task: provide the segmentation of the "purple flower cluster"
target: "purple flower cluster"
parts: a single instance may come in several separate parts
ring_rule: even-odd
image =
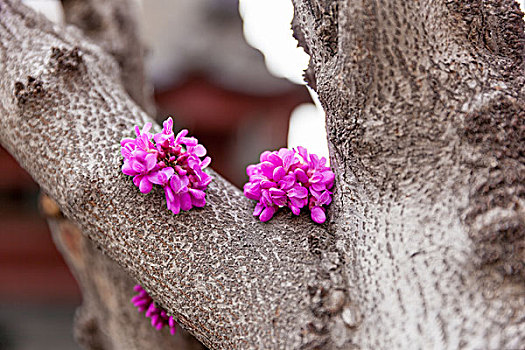
[[[206,156],[206,149],[193,137],[186,137],[189,131],[183,130],[175,136],[173,132],[173,121],[170,117],[163,124],[163,131],[153,135],[150,131],[152,124],[147,122],[141,132],[137,125],[135,129],[137,135],[135,139],[126,138],[121,141],[121,152],[124,157],[124,163],[122,167],[122,173],[133,177],[133,181],[142,193],[150,193],[153,184],[160,185],[164,190],[168,209],[177,214],[182,210],[189,210],[193,207],[202,207],[206,204],[204,191],[213,178],[202,170],[211,163],[210,157],[200,158]]]
[[[146,317],[151,318],[151,325],[158,330],[162,329],[164,326],[168,326],[172,335],[176,334],[176,322],[172,316],[168,316],[165,310],[159,306],[157,306],[153,300],[143,288],[139,285],[135,285],[134,290],[139,293],[134,296],[131,300],[135,307],[141,312],[146,311]]]
[[[253,214],[263,222],[270,220],[279,208],[288,206],[295,215],[299,215],[301,208],[307,206],[310,210],[312,220],[318,223],[325,223],[326,217],[324,205],[330,205],[332,192],[328,191],[333,187],[335,175],[326,165],[326,158],[308,153],[305,147],[297,147],[297,151],[283,148],[278,151],[264,151],[260,157],[260,163],[248,166],[247,171],[250,180],[244,187],[244,193],[247,198],[258,201]]]

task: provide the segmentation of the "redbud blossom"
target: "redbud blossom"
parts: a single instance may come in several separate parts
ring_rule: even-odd
[[[151,122],[146,124],[141,132],[137,126],[135,129],[137,137],[133,139],[128,138],[121,140],[121,152],[124,158],[124,163],[122,167],[122,173],[133,177],[133,182],[142,193],[149,193],[154,185],[160,185],[164,190],[168,209],[177,214],[182,210],[189,210],[193,207],[203,207],[206,203],[204,191],[212,180],[211,176],[203,171],[211,162],[210,156],[200,159],[206,155],[206,149],[193,137],[186,137],[189,131],[183,130],[175,136],[173,132],[173,120],[169,118],[163,123],[163,130],[159,133],[153,134],[149,132],[152,126]]]
[[[298,215],[303,207],[308,207],[310,211],[312,220],[317,223],[322,223],[326,221],[325,207],[331,203],[332,192],[328,191],[333,187],[335,175],[326,165],[326,159],[313,154],[309,154],[304,146],[293,150],[283,148],[275,152],[266,151],[261,154],[260,163],[248,166],[247,171],[250,180],[244,187],[244,193],[247,198],[258,201],[253,214],[264,222],[270,220],[280,207],[289,207],[294,215]]]
[[[151,319],[151,325],[158,330],[162,329],[165,326],[169,327],[170,332],[173,336],[176,332],[176,322],[172,316],[168,316],[166,310],[156,304],[146,291],[139,285],[135,285],[134,290],[139,293],[134,296],[131,300],[135,307],[141,312],[146,311],[145,316]]]

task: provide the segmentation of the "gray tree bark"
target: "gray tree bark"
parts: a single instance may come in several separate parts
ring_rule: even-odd
[[[133,306],[130,300],[134,294],[133,287],[135,283],[122,268],[98,250],[88,238],[84,236],[76,224],[62,216],[52,199],[44,195],[41,200],[43,210],[47,217],[54,242],[62,254],[80,286],[83,300],[82,306],[78,309],[75,315],[74,334],[76,340],[83,348],[95,350],[122,349],[169,349],[200,350],[205,348],[185,331],[179,329],[177,336],[170,335],[166,330],[159,332],[151,326],[149,320]]]
[[[145,74],[144,55],[144,46],[141,40],[138,2],[134,0],[61,0],[64,11],[66,23],[74,25],[82,31],[86,37],[92,40],[114,58],[120,69],[120,75],[123,86],[132,99],[150,115],[154,117],[155,111],[153,96],[153,89]]]
[[[15,1],[0,1],[0,113],[0,141],[95,244],[137,280],[196,337],[211,348],[518,348],[525,343],[524,225],[524,144],[523,23],[520,12],[512,1],[384,1],[336,1],[296,0],[295,33],[312,58],[306,78],[317,90],[326,111],[332,167],[337,176],[337,188],[327,224],[315,226],[306,215],[295,218],[284,212],[265,225],[251,217],[252,204],[214,172],[207,207],[174,216],[165,210],[161,193],[143,197],[120,172],[119,140],[150,119],[134,103],[119,85],[115,62],[98,47],[86,41],[77,30],[56,28]]]
[[[76,224],[63,216],[55,202],[48,196],[43,194],[40,201],[42,209],[47,218],[54,242],[66,261],[81,288],[83,303],[75,312],[74,333],[76,341],[86,349],[148,349],[152,348],[193,349],[201,349],[205,348],[197,340],[184,330],[179,328],[176,338],[165,331],[159,332],[149,325],[149,320],[130,303],[135,283],[115,262],[98,250],[87,236],[83,234]],[[68,0],[63,0],[66,22],[77,26],[90,39],[99,45],[117,61],[123,86],[134,101],[145,110],[154,113],[152,95],[146,80],[144,69],[144,54],[137,27],[138,15],[135,2],[126,0],[102,1],[97,0],[80,2]]]
[[[195,210],[175,216],[166,210],[163,195],[158,192],[148,196],[141,195],[121,172],[120,139],[133,135],[133,127],[152,120],[133,102],[120,85],[119,70],[113,59],[74,28],[57,28],[16,1],[4,1],[0,3],[1,73],[0,92],[2,123],[0,134],[2,145],[8,149],[58,204],[66,217],[77,223],[83,232],[104,252],[147,289],[160,304],[175,315],[180,323],[206,345],[217,348],[260,346],[278,343],[291,347],[301,342],[303,322],[308,322],[310,312],[306,285],[316,280],[318,256],[311,252],[309,240],[328,235],[324,228],[311,223],[306,216],[289,219],[283,214],[268,225],[262,225],[251,216],[253,206],[238,190],[214,173],[215,180],[208,190],[208,205],[203,210]]]
[[[525,345],[525,266],[525,188],[524,35],[523,16],[516,1],[342,1],[294,0],[296,12],[294,22],[296,37],[312,58],[305,78],[317,91],[326,112],[331,161],[337,173],[338,186],[332,210],[330,230],[334,235],[349,298],[359,309],[363,318],[356,330],[348,333],[347,339],[363,348],[450,348],[517,349]]]

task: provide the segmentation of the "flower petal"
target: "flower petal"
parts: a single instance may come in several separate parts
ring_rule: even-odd
[[[133,176],[140,174],[134,170],[130,165],[130,163],[131,162],[125,161],[122,167],[122,171],[125,175],[132,176]]]
[[[283,166],[285,171],[288,171],[290,167],[293,163],[295,157],[292,151],[291,151],[285,155],[283,159]]]
[[[281,180],[286,174],[286,172],[282,166],[279,166],[275,168],[272,175],[273,180],[277,182]]]
[[[129,143],[133,144],[135,143],[135,139],[129,138],[123,138],[120,143],[122,147],[123,147],[129,144]]]
[[[189,194],[193,197],[191,198],[200,199],[204,199],[205,197],[205,192],[201,190],[198,190],[191,188],[189,190]]]
[[[333,187],[333,184],[335,179],[335,175],[331,170],[327,170],[322,173],[323,175],[323,181],[326,185],[326,188],[329,189]]]
[[[319,165],[319,159],[317,155],[315,154],[310,154],[310,162],[311,166],[315,169],[317,169]]]
[[[274,151],[267,156],[267,161],[271,162],[274,166],[281,166],[283,165],[283,161]]]
[[[185,144],[187,146],[196,146],[198,143],[197,139],[194,137],[183,137],[181,140],[183,144]]]
[[[317,182],[319,183],[313,183],[311,186],[312,189],[316,191],[324,191],[326,189],[326,185],[322,182]]]
[[[181,181],[183,188],[184,192],[188,191],[187,190],[187,186],[189,185],[190,181],[188,177],[189,176],[183,176],[181,177]]]
[[[151,191],[152,187],[152,183],[148,180],[146,176],[144,176],[141,180],[140,182],[139,189],[142,193],[148,193]]]
[[[204,197],[202,198],[201,199],[192,197],[191,201],[193,206],[198,207],[204,207],[206,203],[206,201]]]
[[[165,176],[169,179],[171,178],[171,177],[174,173],[174,169],[171,167],[167,167],[161,170],[161,172],[163,172]]]
[[[129,162],[131,168],[136,172],[140,174],[143,174],[146,170],[146,169],[145,165],[136,159],[131,159]]]
[[[279,207],[283,207],[286,206],[287,202],[287,198],[285,197],[275,197],[273,198],[272,198],[275,205]]]
[[[174,200],[174,194],[172,190],[169,186],[164,186],[164,188],[166,200],[168,204]]]
[[[168,322],[169,327],[173,327],[171,328],[175,327],[176,323],[175,318],[174,320],[173,316],[170,316]],[[174,333],[175,332],[171,333],[174,334]]]
[[[279,188],[280,188],[284,190],[289,190],[295,184],[295,180],[294,175],[290,174],[285,176],[284,176],[282,180],[278,182]]]
[[[270,196],[268,191],[267,190],[263,190],[262,192],[261,190],[261,199],[262,203],[266,206],[270,206],[274,203],[273,202]]]
[[[143,177],[143,175],[138,175],[133,177],[133,182],[137,188],[138,187],[140,186],[140,183]]]
[[[273,207],[266,207],[262,212],[259,218],[261,222],[265,222],[271,219],[277,210],[276,208],[272,206]]]
[[[286,192],[283,191],[279,189],[273,188],[269,190],[270,195],[274,204],[280,207],[282,207],[286,205],[287,201]]]
[[[314,222],[321,224],[325,222],[326,220],[326,215],[323,208],[319,207],[320,206],[316,206],[311,209],[311,217]]]
[[[202,162],[201,163],[201,169],[205,169],[211,162],[211,158],[208,156],[209,157],[204,158]]]
[[[188,134],[188,130],[186,129],[182,129],[177,135],[175,138],[175,143],[177,144],[181,143],[180,140]]]
[[[265,175],[268,179],[272,178],[275,165],[272,163],[268,161],[261,163],[261,170],[264,176]]]
[[[173,120],[170,116],[168,119],[164,121],[163,126],[163,132],[168,135],[172,133],[173,131]]]
[[[306,198],[308,195],[308,190],[304,187],[297,185],[295,186],[287,192],[289,197]]]
[[[211,176],[203,172],[201,175],[201,182],[199,183],[199,187],[202,189],[204,189],[210,184],[213,179]]]
[[[298,146],[297,149],[300,156],[303,157],[304,161],[307,162],[308,160],[308,153],[306,149],[307,148],[301,147],[303,146]]]
[[[261,192],[260,187],[258,183],[249,183],[251,182],[244,184],[244,195],[248,198],[254,200],[259,200],[261,196]]]
[[[174,173],[174,172],[173,168],[169,167],[150,173],[147,177],[149,181],[153,183],[158,185],[165,186],[168,182],[171,177]]]
[[[294,170],[294,173],[298,181],[299,181],[303,183],[307,183],[308,181],[308,177],[303,169],[299,168],[298,168]]]
[[[265,161],[268,161],[268,158],[271,153],[272,155],[272,152],[268,151],[264,151],[260,156],[260,161],[261,163]]]
[[[151,122],[147,122],[143,128],[142,133],[143,134],[144,134],[148,133],[152,126],[152,123]]]
[[[285,196],[286,194],[286,192],[280,189],[274,188],[270,188],[269,190],[270,194],[272,197],[281,196]]]
[[[185,211],[190,210],[192,207],[192,202],[190,194],[187,192],[185,192],[180,195],[180,201],[181,209]]]
[[[299,215],[300,213],[300,208],[296,206],[292,205],[290,205],[290,208],[293,214],[295,215]]]
[[[188,176],[180,176],[176,173],[171,177],[170,182],[170,186],[172,189],[174,193],[184,192],[184,190],[188,182],[187,177]],[[187,179],[184,182],[183,179]]]
[[[205,156],[207,152],[205,147],[203,145],[199,144],[195,146],[193,150],[193,153],[199,157],[201,157]]]
[[[148,172],[152,170],[156,165],[157,159],[157,154],[155,154],[151,153],[147,155],[145,161],[146,159],[146,167]]]
[[[312,196],[312,198],[318,199],[319,197],[320,199],[321,193],[318,191],[317,191],[311,187],[310,186],[309,191]]]
[[[251,176],[259,173],[260,172],[259,167],[258,165],[252,164],[248,166],[247,167],[246,169],[247,175],[251,177]]]
[[[277,186],[276,183],[273,182],[268,180],[264,180],[260,182],[260,187],[263,189],[267,189],[272,188]]]
[[[317,199],[318,205],[327,205],[331,203],[331,199],[330,192],[325,190],[318,199],[318,201]]]
[[[174,214],[178,214],[180,211],[180,201],[178,196],[174,196],[172,201],[169,201],[168,204],[168,209],[172,211]]]
[[[253,216],[259,216],[265,207],[264,206],[261,202],[258,202],[256,206],[255,207],[253,214]]]
[[[310,179],[310,182],[313,183],[321,182],[323,179],[323,175],[319,173],[315,173]]]
[[[294,206],[298,208],[301,208],[307,205],[308,201],[308,199],[306,198],[296,198],[294,197],[289,199],[292,206]]]

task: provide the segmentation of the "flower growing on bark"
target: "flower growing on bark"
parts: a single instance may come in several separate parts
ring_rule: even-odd
[[[326,159],[313,154],[309,154],[304,146],[293,150],[283,148],[278,151],[264,151],[260,157],[260,163],[248,166],[247,171],[249,182],[244,185],[244,193],[247,198],[258,201],[253,214],[264,222],[270,220],[280,207],[289,207],[294,215],[299,215],[302,208],[307,206],[310,211],[312,220],[318,223],[324,223],[326,219],[325,207],[331,203],[332,192],[328,191],[333,187],[335,175],[326,165]]]
[[[121,141],[121,152],[124,158],[122,173],[133,177],[133,182],[142,193],[149,193],[154,185],[160,185],[164,190],[168,209],[177,214],[182,210],[189,210],[193,207],[203,207],[206,203],[204,191],[213,178],[203,171],[211,162],[210,156],[203,158],[206,154],[206,149],[193,137],[187,137],[188,131],[184,129],[175,136],[173,132],[173,120],[169,117],[163,124],[163,130],[155,134],[149,133],[152,123],[147,123],[142,130],[135,126],[136,137],[135,139],[126,138]]]
[[[169,327],[170,332],[173,336],[176,332],[176,322],[172,316],[168,316],[166,311],[161,307],[155,304],[153,300],[145,290],[139,285],[135,285],[134,290],[139,293],[134,296],[131,300],[135,307],[141,312],[146,311],[145,315],[151,319],[151,325],[158,330],[162,329],[165,326]]]

